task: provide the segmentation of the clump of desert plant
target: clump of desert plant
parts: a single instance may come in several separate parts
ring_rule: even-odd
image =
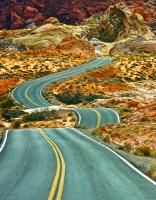
[[[156,181],[156,164],[153,164],[147,174],[149,176],[154,180]]]
[[[156,150],[153,149],[146,145],[143,145],[139,147],[134,151],[134,154],[141,156],[148,156],[155,157],[156,159]]]
[[[24,123],[28,122],[37,121],[41,121],[45,119],[44,115],[41,114],[43,113],[31,113],[33,114],[28,114],[23,117],[23,121]]]
[[[129,112],[132,112],[132,110],[128,108],[123,108],[122,110],[121,108],[121,113],[127,112],[125,113]]]
[[[131,151],[132,148],[130,143],[126,143],[126,142],[123,144],[118,146],[119,151],[120,150],[127,151],[127,152]]]
[[[103,140],[104,142],[109,143],[110,143],[110,136],[108,135],[104,135]]]
[[[1,103],[1,107],[4,109],[8,109],[14,106],[14,102],[13,99],[12,99],[9,97]]]
[[[20,128],[20,121],[15,121],[13,124],[13,128],[17,129]]]
[[[91,131],[91,135],[96,136],[97,134],[97,130],[95,129]]]

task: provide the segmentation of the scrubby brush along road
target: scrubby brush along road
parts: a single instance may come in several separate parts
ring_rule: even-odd
[[[42,200],[47,199],[79,200],[83,199],[88,200],[101,200],[105,199],[116,200],[155,200],[156,194],[156,186],[155,182],[148,178],[114,152],[83,134],[83,133],[75,129],[69,129],[44,129],[11,131],[8,135],[8,140],[2,154],[0,154],[0,171],[4,171],[0,175],[0,184],[1,200],[6,200],[35,199]],[[14,98],[20,103],[25,105],[30,108],[44,107],[51,106],[41,95],[41,91],[46,85],[55,81],[61,80],[69,77],[103,65],[112,61],[111,59],[98,59],[85,65],[52,75],[48,76],[28,82],[16,88],[13,92]],[[108,108],[86,109],[75,108],[79,121],[79,125],[81,125],[92,128],[109,123],[120,123],[119,115],[113,110]]]
[[[87,71],[93,69],[98,68],[112,62],[113,59],[109,58],[105,59],[100,58],[86,64],[54,74],[43,77],[35,80],[29,81],[19,86],[13,90],[13,96],[16,101],[30,108],[47,107],[52,105],[42,97],[42,91],[47,84],[53,83],[57,81],[69,78],[73,76]],[[96,111],[97,110],[91,109],[82,109],[76,108],[78,109],[74,109],[79,116],[80,116],[79,121],[80,119],[79,125],[82,126],[90,128],[95,128],[99,125],[103,125],[106,123],[118,123],[120,122],[119,115],[114,110],[110,109],[101,108]],[[106,119],[99,122],[99,115],[101,115],[101,113],[105,115],[102,119],[104,118]]]
[[[42,90],[47,84],[54,83],[54,82],[69,78],[87,71],[90,70],[101,67],[113,61],[110,58],[106,59],[100,59],[100,58],[86,64],[60,72],[50,75],[45,76],[31,81],[29,81],[17,87],[13,90],[13,96],[16,101],[28,107],[29,108],[34,108],[47,106],[51,106],[51,104],[46,101],[42,96],[41,94]]]

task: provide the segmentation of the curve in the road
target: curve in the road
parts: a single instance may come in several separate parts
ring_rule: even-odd
[[[107,147],[90,138],[79,131],[75,129],[39,129],[37,130],[26,130],[12,131],[9,135],[6,147],[0,157],[0,171],[4,171],[0,175],[0,184],[1,200],[18,200],[23,199],[54,200],[79,200],[83,199],[88,200],[101,200],[105,199],[114,200],[155,200],[156,194],[155,182],[143,174],[127,161]],[[42,90],[47,84],[79,74],[88,70],[100,67],[112,61],[112,59],[97,59],[87,64],[52,75],[46,76],[26,83],[19,86],[13,90],[13,97],[20,103],[30,108],[34,108],[52,106],[42,96]],[[108,108],[98,108],[94,109],[82,108],[73,108],[79,119],[79,125],[82,126],[93,128],[109,123],[120,123],[120,119],[118,114],[115,110]],[[50,159],[54,159],[52,163]]]
[[[112,59],[109,58],[105,59],[100,58],[86,64],[64,71],[51,75],[46,76],[35,80],[29,81],[19,86],[13,90],[13,96],[16,101],[30,108],[47,107],[52,105],[42,97],[42,91],[44,87],[48,84],[53,83],[60,80],[69,78],[70,77],[87,71],[93,69],[98,68],[112,62]],[[79,122],[79,126],[84,126],[90,128],[95,128],[101,125],[101,126],[107,123],[119,123],[120,121],[119,116],[115,110],[104,108],[99,108],[98,110],[85,108],[74,108],[76,109],[72,109],[80,116],[81,114],[81,119]],[[100,119],[99,123],[99,118],[104,117],[99,115],[104,115],[106,114],[107,120],[102,120]]]

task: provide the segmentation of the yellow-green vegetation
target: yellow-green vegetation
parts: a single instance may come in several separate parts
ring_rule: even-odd
[[[144,156],[156,158],[156,148],[155,144],[156,124],[154,123],[141,123],[137,122],[139,123],[132,123],[124,124],[122,123],[118,125],[108,125],[104,127],[99,128],[96,132],[96,134],[103,138],[101,139],[105,142],[105,138],[109,138],[109,141],[117,146],[118,149],[121,150],[135,154],[135,155]]]
[[[6,110],[4,114],[2,115],[5,120],[10,124],[9,127],[10,128],[16,129],[21,128],[33,128],[37,127],[41,128],[50,127],[48,128],[70,127],[74,127],[76,124],[76,118],[75,114],[71,111],[65,110],[57,110],[59,111],[53,110],[46,110],[39,112],[30,113],[26,113],[22,111],[13,110],[11,111]]]
[[[147,174],[149,176],[156,181],[156,164],[153,164],[151,167],[151,168]]]
[[[134,154],[142,156],[148,156],[155,157],[156,159],[156,149],[153,149],[146,145],[143,145],[141,146],[136,149],[135,148]]]

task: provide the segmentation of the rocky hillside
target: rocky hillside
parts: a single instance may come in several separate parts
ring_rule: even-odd
[[[120,3],[110,7],[104,15],[95,15],[88,19],[88,23],[92,24],[92,26],[89,32],[88,33],[87,38],[90,39],[94,37],[98,38],[100,41],[105,42],[113,42],[120,39],[120,40],[126,38],[133,36],[148,34],[150,31],[148,26],[146,25],[142,16],[138,14],[133,12],[123,3]]]
[[[21,0],[23,1],[15,0],[4,0],[0,2],[0,29],[15,29],[37,25],[41,24],[45,19],[51,16],[57,17],[60,21],[69,24],[78,24],[85,21],[85,19],[96,13],[103,13],[109,6],[119,2],[124,2],[128,4],[133,11],[142,14],[146,21],[150,25],[154,28],[155,27],[155,23],[154,19],[156,15],[155,8],[155,0],[148,0],[150,1],[141,0],[137,1],[133,0],[84,0],[77,1],[73,0],[39,0],[41,1],[35,0]]]
[[[122,53],[145,52],[156,51],[156,38],[146,23],[141,15],[131,11],[127,5],[123,3],[119,3],[109,7],[105,13],[100,15],[93,15],[89,18],[82,24],[78,26],[64,24],[59,22],[57,18],[51,17],[45,20],[42,25],[36,27],[35,24],[29,25],[29,29],[7,30],[9,31],[4,30],[0,31],[0,49],[4,54],[5,49],[8,53],[9,48],[12,51],[38,50],[45,49],[50,49],[57,52],[64,52],[67,54],[72,54],[89,59],[93,58],[96,55],[101,55],[99,56],[111,54],[112,55]]]

